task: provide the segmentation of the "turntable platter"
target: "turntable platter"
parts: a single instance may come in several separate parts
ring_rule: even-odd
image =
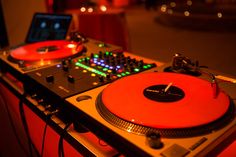
[[[54,60],[66,58],[81,54],[81,53],[83,49],[83,45],[81,44],[74,43],[69,41],[61,40],[57,40],[53,41],[46,41],[29,44],[19,47],[15,49],[10,52],[10,57],[15,60],[31,61],[48,60]]]
[[[230,109],[230,99],[221,89],[217,97],[213,97],[214,90],[211,85],[211,83],[205,80],[195,77],[182,74],[170,73],[162,73],[143,73],[138,75],[134,75],[120,79],[106,87],[101,93],[97,103],[99,107],[99,103],[109,112],[108,115],[113,115],[126,122],[131,122],[131,124],[136,124],[142,126],[160,129],[178,129],[198,127],[212,123],[222,117]],[[107,119],[106,114],[108,113],[103,114],[103,110],[99,110],[100,114]]]

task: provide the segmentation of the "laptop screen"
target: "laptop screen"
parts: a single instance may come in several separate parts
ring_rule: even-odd
[[[27,36],[25,42],[28,43],[43,41],[48,40],[61,40],[66,38],[67,33],[69,29],[72,18],[72,15],[57,14],[39,13],[35,13],[32,20]]]

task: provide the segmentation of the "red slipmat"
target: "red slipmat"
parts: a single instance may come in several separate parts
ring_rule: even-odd
[[[78,55],[83,49],[83,45],[69,41],[61,40],[56,40],[54,41],[46,41],[29,44],[22,46],[19,47],[11,51],[10,54],[11,57],[16,60],[32,61],[47,60],[54,60],[66,58],[76,55]]]
[[[157,73],[145,73],[122,78],[107,86],[102,93],[102,102],[109,111],[116,116],[126,121],[143,126],[145,126],[160,129],[176,129],[196,127],[211,123],[220,118],[226,113],[230,104],[229,98],[220,88],[217,97],[214,96],[215,90],[209,81],[195,77],[182,74],[170,73],[163,73],[159,72]],[[184,92],[184,97],[179,100],[171,102],[160,102],[147,98],[144,94],[144,90],[151,86],[162,85],[168,86],[171,82],[170,90],[174,86],[180,89]]]

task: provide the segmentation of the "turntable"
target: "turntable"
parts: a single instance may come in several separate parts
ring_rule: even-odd
[[[1,55],[0,56],[3,61],[8,64],[15,69],[21,73],[23,73],[39,68],[47,66],[54,64],[59,61],[61,61],[64,59],[73,58],[82,55],[82,54],[85,50],[84,45],[70,41],[62,40],[54,40],[52,41],[45,41],[39,42],[23,45],[5,52]]]
[[[143,73],[122,78],[108,85],[65,99],[74,107],[74,111],[78,114],[83,114],[86,118],[80,120],[87,127],[98,134],[109,142],[113,146],[124,151],[128,155],[135,154],[141,156],[201,156],[205,155],[232,133],[235,129],[236,120],[235,115],[235,101],[230,98],[236,96],[233,92],[235,85],[233,85],[229,88],[225,88],[225,82],[216,86],[209,80],[184,74],[164,72],[150,72]],[[88,96],[91,98],[79,101],[81,96]],[[102,134],[96,130],[103,130]]]

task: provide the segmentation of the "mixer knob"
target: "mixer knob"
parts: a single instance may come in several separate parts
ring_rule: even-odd
[[[119,64],[121,64],[121,59],[119,57],[117,60],[117,64],[121,65]]]
[[[72,75],[68,75],[67,78],[68,82],[73,83],[75,82],[75,80],[73,76]]]
[[[116,64],[116,63],[113,59],[110,63],[110,65],[114,67]]]
[[[62,65],[66,65],[67,63],[67,61],[66,60],[62,60],[61,63]]]
[[[134,67],[132,66],[130,66],[129,69],[130,72],[134,72]]]
[[[117,71],[115,67],[113,70],[112,68],[112,73],[115,74],[117,73]]]
[[[106,65],[107,64],[111,63],[110,62],[110,61],[107,57],[105,60]]]
[[[111,79],[111,75],[109,73],[106,75],[106,79],[109,80]]]
[[[141,60],[138,62],[138,66],[141,68],[142,68],[144,63],[143,60]]]
[[[90,59],[86,57],[84,61],[87,65],[88,63],[89,65]]]
[[[69,69],[68,65],[63,65],[63,70],[67,72]]]
[[[128,68],[127,64],[123,63],[125,64],[123,65],[125,70],[129,69]]]
[[[90,58],[94,58],[94,53],[91,53],[90,56]]]
[[[100,82],[104,82],[104,77],[103,76],[99,76],[99,80]]]
[[[69,57],[67,60],[67,61],[70,65],[72,62],[72,58]]]
[[[132,60],[131,58],[131,62],[135,64],[137,61],[134,57]]]
[[[102,51],[99,51],[99,58],[102,59],[103,58],[103,54]]]
[[[53,75],[50,75],[46,76],[46,81],[49,83],[53,83],[54,81],[54,76]]]
[[[118,51],[117,54],[118,56],[122,56],[123,55],[124,56],[123,52],[124,54],[124,51],[122,50],[120,51]]]

